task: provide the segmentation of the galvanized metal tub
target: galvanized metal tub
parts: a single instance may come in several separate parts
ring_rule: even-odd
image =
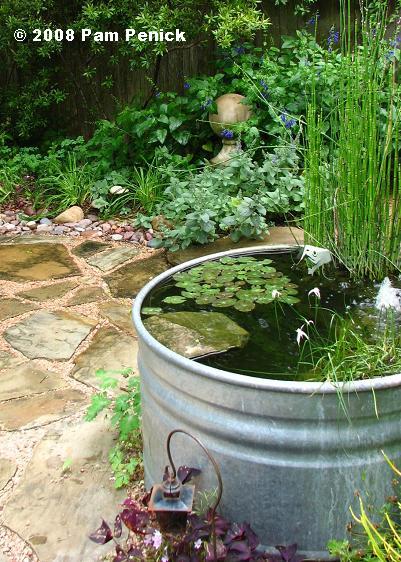
[[[337,388],[328,383],[293,382],[259,379],[211,368],[185,358],[164,347],[149,334],[141,321],[140,312],[143,300],[154,287],[175,273],[206,261],[227,255],[250,254],[257,252],[294,252],[294,247],[274,246],[264,248],[260,246],[215,254],[190,261],[169,270],[155,278],[144,287],[135,299],[133,317],[139,340],[139,367],[142,389],[142,396],[145,480],[147,488],[160,480],[167,461],[165,442],[169,431],[179,428],[187,430],[203,441],[215,457],[221,468],[224,485],[221,512],[234,521],[248,521],[266,546],[296,542],[304,554],[327,558],[326,546],[329,539],[346,539],[346,524],[351,520],[350,505],[358,512],[358,500],[356,494],[360,492],[369,505],[379,507],[390,493],[392,472],[382,456],[382,451],[401,464],[401,374],[346,384],[343,389],[349,420],[340,406]],[[177,462],[201,468],[200,488],[209,490],[217,486],[212,469],[197,445],[184,436],[176,435],[173,441],[173,455]]]

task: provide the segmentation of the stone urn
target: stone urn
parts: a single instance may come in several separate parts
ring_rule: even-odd
[[[223,145],[220,151],[215,157],[209,161],[213,164],[226,164],[231,157],[236,147],[237,141],[231,127],[234,124],[246,121],[251,117],[251,107],[243,103],[245,97],[239,94],[229,93],[221,96],[216,100],[217,110],[217,114],[209,113],[209,121],[212,129],[222,140]]]

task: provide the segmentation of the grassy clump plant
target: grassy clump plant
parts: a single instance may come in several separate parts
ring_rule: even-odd
[[[361,6],[361,21],[355,20],[350,0],[341,0],[341,64],[338,72],[337,101],[331,113],[324,118],[316,101],[317,97],[316,82],[312,81],[312,96],[307,110],[305,165],[306,194],[305,199],[305,229],[308,242],[328,247],[355,278],[380,278],[400,265],[401,223],[400,205],[401,199],[401,168],[399,160],[400,134],[401,86],[397,79],[397,63],[400,53],[401,36],[398,22],[393,40],[387,40],[389,22],[387,2],[380,1]]]

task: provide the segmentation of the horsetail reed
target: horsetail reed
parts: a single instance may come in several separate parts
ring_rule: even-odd
[[[323,119],[316,102],[316,85],[311,83],[312,92],[307,114],[305,160],[306,194],[305,226],[306,237],[309,242],[328,247],[354,278],[383,278],[386,273],[397,270],[400,266],[401,228],[400,202],[401,188],[401,165],[399,161],[400,139],[400,85],[397,80],[397,62],[401,37],[396,35],[393,41],[386,40],[389,18],[385,2],[376,2],[374,11],[361,5],[361,21],[352,21],[350,0],[341,0],[341,24],[340,29],[341,59],[339,80],[337,86],[337,102],[329,118],[329,128]]]

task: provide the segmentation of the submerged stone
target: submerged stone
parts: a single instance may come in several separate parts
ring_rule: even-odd
[[[224,314],[215,312],[177,312],[161,314],[144,319],[143,322],[146,328],[159,342],[175,352],[188,358],[193,358],[214,353],[219,353],[231,349],[245,346],[249,338],[248,332]]]
[[[11,281],[42,281],[54,278],[62,278],[74,275],[79,275],[80,272],[64,245],[60,244],[37,243],[35,244],[24,244],[0,245],[0,279]]]
[[[137,295],[138,293],[145,284],[157,275],[167,270],[169,266],[163,255],[158,254],[148,258],[130,263],[123,266],[104,278],[108,285],[113,296],[117,298],[131,298]]]

